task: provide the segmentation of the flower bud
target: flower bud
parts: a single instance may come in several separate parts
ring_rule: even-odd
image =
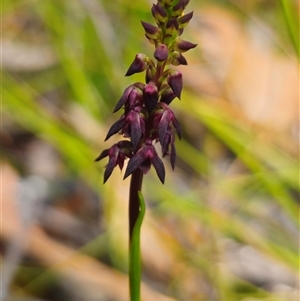
[[[132,157],[128,163],[127,168],[125,172],[124,179],[128,177],[131,174],[138,168],[145,174],[150,170],[151,164],[153,165],[159,178],[162,183],[164,183],[165,177],[165,170],[164,165],[162,161],[158,156],[154,146],[153,147],[152,142],[150,138],[137,152],[136,154],[132,156]]]
[[[145,116],[141,111],[139,107],[138,106],[135,110],[131,110],[126,116],[125,119],[126,123],[130,128],[130,132],[128,136],[130,136],[133,148],[134,151],[137,147],[143,134],[145,133]],[[127,135],[127,130],[123,133]]]
[[[177,19],[179,26],[180,29],[183,28],[188,25],[189,21],[191,20],[193,16],[193,12],[191,12],[189,13],[184,15]]]
[[[141,72],[145,70],[147,70],[146,69],[148,65],[148,57],[144,54],[140,53],[136,55],[134,61],[133,61],[125,75],[125,76],[129,76],[133,74]]]
[[[109,157],[109,161],[107,165],[106,166],[104,176],[104,183],[106,182],[111,175],[115,167],[118,165],[121,170],[123,169],[125,159],[127,158],[131,158],[132,156],[132,144],[131,142],[126,140],[122,140],[115,144],[110,148],[103,151],[95,160],[96,161],[102,160],[103,158],[108,157]]]
[[[172,53],[171,64],[175,66],[183,65],[187,65],[187,60],[185,58],[180,52],[175,51]]]
[[[178,27],[179,26],[177,21],[176,18],[171,18],[166,25],[166,35],[168,35],[172,36],[176,34]]]
[[[173,112],[169,107],[167,104],[160,102],[157,106],[155,111],[154,112],[153,122],[153,126],[157,129],[159,140],[162,146],[169,129],[171,125],[172,124],[175,129],[177,133],[179,138],[181,138],[181,129],[180,125]]]
[[[142,100],[143,96],[142,89],[137,88],[135,87],[131,92],[129,95],[127,103],[125,105],[125,112],[134,107],[137,106],[141,105]]]
[[[167,13],[164,9],[160,4],[153,4],[152,9],[151,11],[154,18],[155,18],[157,22],[165,23],[167,21],[168,17]]]
[[[182,88],[183,83],[182,80],[182,76],[181,72],[175,70],[171,70],[171,71],[168,76],[167,81],[168,84],[173,91],[176,96],[180,99]]]
[[[113,113],[117,112],[119,110],[124,106],[130,109],[132,107],[141,102],[142,98],[142,91],[145,84],[138,82],[132,85],[131,85],[124,90],[123,94],[117,103],[114,109]]]
[[[134,87],[135,86],[131,85],[125,89],[122,96],[117,103],[114,109],[113,113],[117,112],[126,102],[128,99],[128,98]]]
[[[148,39],[155,40],[159,39],[161,32],[160,28],[157,27],[149,23],[142,21],[141,22],[142,26],[144,27],[145,33],[145,34]]]
[[[159,45],[156,49],[154,53],[154,57],[159,61],[163,61],[167,59],[168,57],[168,47],[164,44],[160,44],[162,45]]]
[[[179,52],[182,53],[187,51],[191,49],[196,47],[198,45],[187,41],[185,41],[179,38],[177,38],[174,44],[174,49]]]
[[[184,9],[182,1],[179,1],[172,9],[172,16],[176,16],[177,17],[182,15]]]
[[[125,118],[123,115],[119,120],[114,123],[109,130],[106,136],[105,141],[107,140],[113,135],[119,132],[126,124]]]
[[[183,3],[183,7],[185,10],[186,7],[190,1],[191,0],[179,0]]]
[[[143,90],[144,99],[144,103],[149,113],[154,109],[158,101],[158,90],[156,86],[151,82],[147,84],[146,84]]]

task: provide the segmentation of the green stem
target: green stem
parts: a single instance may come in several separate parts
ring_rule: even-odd
[[[144,215],[145,211],[145,206],[143,198],[141,192],[142,181],[143,177],[143,173],[138,169],[132,174],[130,187],[129,214],[129,275],[130,297],[130,301],[140,301],[140,293],[141,271],[140,248],[140,230]]]

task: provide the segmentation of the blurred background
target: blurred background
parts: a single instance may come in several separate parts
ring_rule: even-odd
[[[186,12],[194,10],[194,17],[183,34],[183,39],[198,43],[198,47],[185,55],[190,65],[182,67],[184,86],[182,100],[173,100],[172,107],[183,128],[183,139],[176,142],[178,157],[175,171],[165,162],[167,173],[165,185],[161,185],[152,169],[144,178],[143,193],[148,207],[142,230],[142,301],[298,301],[299,295],[299,64],[297,55],[299,51],[298,0],[191,0]],[[1,251],[2,273],[1,301],[128,301],[128,180],[123,181],[121,172],[117,168],[107,183],[102,185],[105,162],[93,162],[102,150],[109,147],[117,136],[104,143],[106,132],[118,116],[111,112],[126,87],[135,81],[144,81],[141,73],[125,79],[124,74],[138,51],[152,56],[153,46],[145,39],[140,20],[153,22],[150,10],[152,1],[106,0],[2,0],[2,27],[1,185]]]

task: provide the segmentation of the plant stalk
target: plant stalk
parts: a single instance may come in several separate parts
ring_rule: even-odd
[[[129,196],[129,242],[131,242],[133,233],[134,226],[136,222],[139,215],[140,209],[140,204],[139,200],[138,191],[141,191],[143,176],[143,175],[142,171],[138,168],[134,172],[131,177],[130,187]]]
[[[132,174],[131,179],[129,197],[129,277],[130,299],[132,301],[140,301],[140,293],[141,271],[140,248],[140,229],[144,215],[145,209],[143,198],[141,194],[141,189],[142,185],[143,175],[142,171],[139,168]]]

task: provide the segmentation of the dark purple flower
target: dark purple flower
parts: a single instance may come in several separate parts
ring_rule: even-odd
[[[106,136],[105,141],[107,140],[113,135],[119,132],[126,124],[125,116],[123,114],[120,119],[113,124],[109,130]]]
[[[180,99],[181,95],[182,87],[183,83],[182,80],[182,76],[181,72],[175,70],[171,70],[168,75],[167,82],[170,87],[173,91],[176,96]]]
[[[119,132],[125,136],[123,137],[130,137],[132,142],[133,147],[134,151],[138,145],[143,134],[145,134],[145,121],[147,113],[142,107],[136,106],[125,115],[124,113],[119,120],[112,125],[107,134],[105,141],[109,139],[113,135]]]
[[[95,161],[99,161],[104,158],[108,156],[109,157],[109,161],[106,167],[104,175],[104,183],[106,182],[112,173],[114,169],[118,164],[119,167],[121,171],[123,167],[125,159],[127,158],[131,158],[132,156],[132,144],[131,142],[126,140],[122,140],[115,144],[111,147],[110,148],[103,151],[95,160]]]
[[[125,75],[125,76],[129,76],[143,71],[146,70],[146,69],[148,65],[148,57],[144,54],[140,53],[136,55],[134,61],[133,61]]]
[[[125,124],[122,130],[122,134],[123,133],[125,137],[130,137],[132,142],[133,150],[136,150],[143,134],[145,134],[145,113],[147,112],[143,112],[141,107],[135,107],[134,109],[129,111],[124,119],[125,119]]]
[[[130,109],[136,105],[141,104],[143,95],[142,90],[145,84],[138,82],[132,85],[131,85],[125,89],[122,96],[117,103],[113,112],[117,112],[119,109],[123,107],[123,105],[127,106],[128,109]]]
[[[153,109],[154,109],[158,101],[158,90],[156,86],[153,82],[151,82],[145,85],[143,90],[144,100],[144,101],[145,106],[150,114]]]
[[[162,161],[157,154],[157,153],[154,146],[153,147],[152,142],[149,138],[145,144],[141,147],[135,155],[133,155],[128,164],[125,172],[124,179],[128,177],[131,174],[138,168],[140,168],[143,172],[145,174],[148,172],[151,167],[151,163],[153,165],[159,178],[162,183],[164,183],[165,175],[165,170],[164,165]]]
[[[173,125],[177,132],[179,138],[181,138],[181,130],[180,125],[173,112],[166,103],[161,102],[157,105],[153,118],[153,127],[157,129],[158,133],[159,140],[162,146],[164,141],[171,124]]]

